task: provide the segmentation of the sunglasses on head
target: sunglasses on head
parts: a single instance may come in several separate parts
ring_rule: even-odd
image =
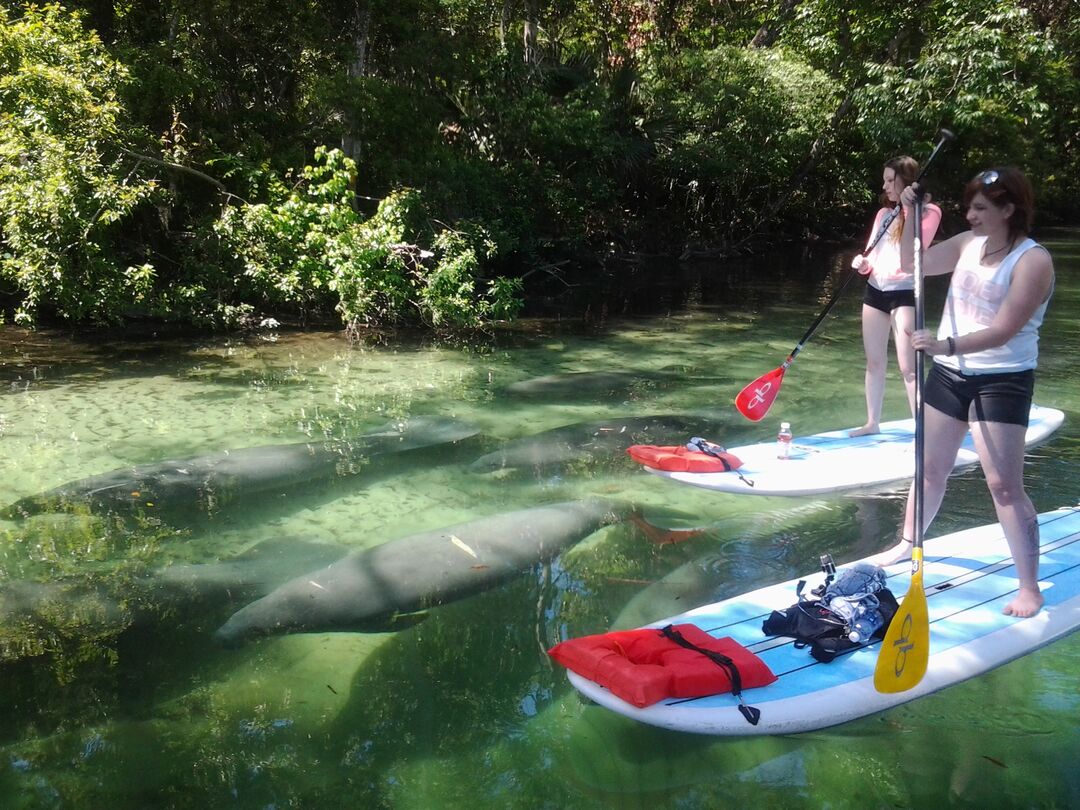
[[[998,172],[995,170],[988,170],[983,172],[978,176],[983,186],[989,186],[999,181],[1000,177]]]

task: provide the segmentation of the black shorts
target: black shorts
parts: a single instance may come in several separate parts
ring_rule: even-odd
[[[914,290],[904,290],[882,291],[867,282],[865,289],[863,303],[887,314],[900,307],[914,307],[915,303],[914,296]]]
[[[955,419],[966,422],[975,421],[994,422],[1027,426],[1033,396],[1034,370],[996,374],[964,375],[935,362],[927,378],[923,398],[925,403]]]

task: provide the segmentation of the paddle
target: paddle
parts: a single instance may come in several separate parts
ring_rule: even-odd
[[[884,693],[896,693],[911,689],[921,681],[927,669],[929,653],[929,623],[927,602],[923,580],[923,517],[924,485],[923,474],[925,409],[923,395],[924,351],[916,351],[915,398],[915,467],[913,484],[914,516],[911,580],[908,591],[892,620],[881,646],[874,673],[875,690]],[[916,198],[913,214],[914,240],[914,266],[915,330],[924,329],[924,316],[921,219],[922,213],[922,196],[921,191]]]
[[[780,366],[766,373],[744,387],[736,397],[735,404],[740,413],[750,421],[760,421],[769,411],[778,393],[787,369],[833,308],[850,283],[859,273],[853,268],[795,347]],[[948,129],[941,129],[938,134],[940,139],[920,171],[915,183],[921,181],[946,143],[956,137]],[[902,210],[899,201],[891,212],[887,214],[874,238],[862,254],[865,258],[872,251]]]

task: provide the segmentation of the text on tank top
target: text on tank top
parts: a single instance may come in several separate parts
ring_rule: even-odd
[[[991,325],[1007,295],[1016,264],[1023,254],[1033,248],[1045,249],[1029,238],[1020,243],[996,266],[983,266],[981,259],[986,237],[977,237],[970,240],[963,250],[953,273],[937,339],[956,338],[985,329]],[[951,356],[939,355],[934,357],[935,362],[965,374],[1008,373],[1036,368],[1038,355],[1038,331],[1042,323],[1050,296],[1048,295],[1021,329],[1003,345],[977,352]]]

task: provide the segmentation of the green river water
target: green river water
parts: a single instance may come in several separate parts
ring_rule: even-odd
[[[563,638],[640,625],[688,608],[814,571],[826,550],[841,564],[891,545],[903,504],[901,488],[857,496],[742,498],[678,485],[644,473],[617,446],[589,447],[596,423],[657,414],[693,415],[706,423],[707,437],[731,445],[771,439],[784,418],[798,435],[863,423],[858,281],[788,372],[773,410],[760,425],[741,420],[730,403],[740,387],[780,363],[841,280],[846,253],[788,258],[785,271],[756,272],[779,257],[743,265],[625,274],[600,290],[578,291],[588,318],[533,318],[486,338],[450,345],[401,336],[351,345],[340,333],[267,331],[240,339],[83,338],[0,327],[0,507],[78,479],[137,465],[258,446],[345,439],[422,416],[473,423],[479,433],[466,441],[341,469],[342,475],[176,511],[151,501],[136,511],[79,508],[0,521],[0,808],[616,808],[1072,807],[1080,806],[1080,636],[1071,637],[986,675],[888,712],[809,735],[726,740],[647,728],[582,702],[544,650]],[[217,598],[163,599],[153,575],[187,564],[224,563],[252,549],[320,542],[358,550],[490,515],[590,496],[633,502],[650,517],[706,528],[678,545],[654,545],[630,521],[603,527],[549,562],[538,561],[481,593],[410,616],[391,632],[294,633],[224,647],[212,632],[253,597],[232,588]],[[1043,332],[1035,401],[1066,411],[1065,427],[1028,455],[1028,490],[1040,511],[1078,503],[1080,492],[1080,387],[1074,367],[1080,346],[1080,243],[1073,232],[1049,237],[1059,279]],[[561,447],[561,457],[483,473],[469,464],[511,441],[574,423],[594,426]],[[994,515],[980,470],[955,476],[930,536],[990,522]],[[902,418],[906,405],[892,368],[885,417]],[[938,279],[929,285],[927,322],[937,325],[942,289]],[[306,573],[282,557],[280,579]]]

